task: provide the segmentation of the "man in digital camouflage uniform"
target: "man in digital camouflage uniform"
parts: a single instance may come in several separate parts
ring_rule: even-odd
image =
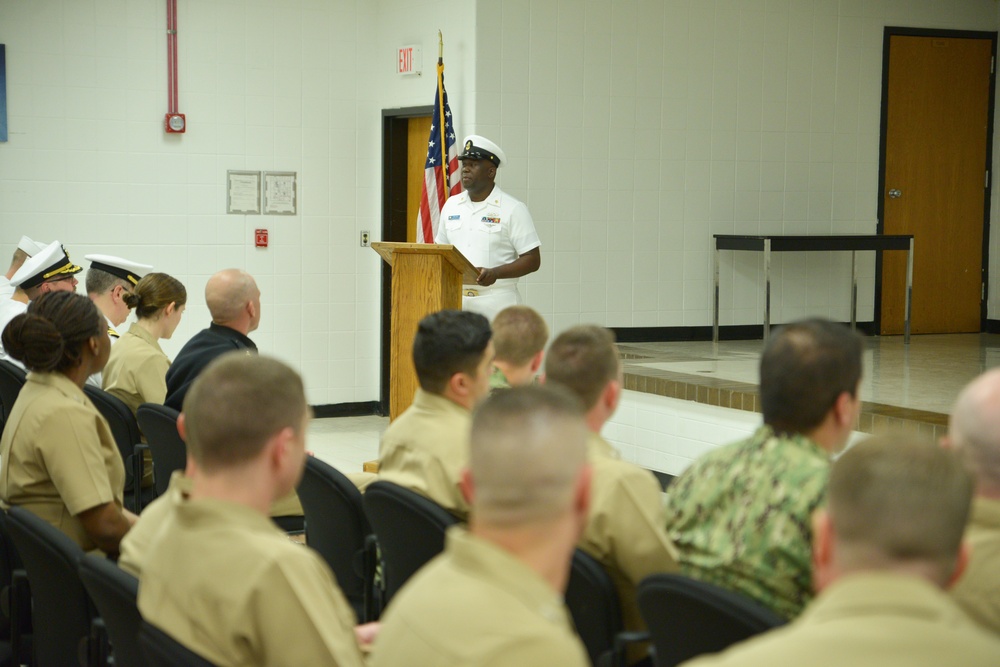
[[[749,439],[719,448],[698,460],[667,489],[667,532],[679,551],[681,568],[685,574],[749,596],[787,619],[795,618],[812,597],[811,514],[824,503],[831,456],[845,446],[859,415],[862,344],[860,337],[845,326],[822,320],[808,320],[786,325],[769,339],[760,362],[760,401],[764,423]]]

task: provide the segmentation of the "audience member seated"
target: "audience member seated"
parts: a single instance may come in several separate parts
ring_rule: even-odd
[[[50,292],[57,291],[74,291],[78,282],[75,276],[83,268],[73,264],[61,244],[56,240],[44,248],[38,253],[25,261],[10,279],[10,284],[14,289],[14,294],[8,299],[0,300],[0,334],[14,317],[25,312],[30,301]],[[5,346],[0,343],[0,358],[24,367],[22,363],[6,352]]]
[[[301,478],[306,454],[305,443],[310,414],[300,376],[278,360],[233,352],[217,360],[202,372],[188,391],[179,425],[194,463],[189,469],[191,486],[187,500],[181,494],[172,500],[173,511],[165,512],[141,565],[138,605],[143,618],[210,662],[221,665],[364,665],[358,641],[370,642],[378,626],[371,624],[354,628],[354,615],[325,562],[314,552],[290,541],[268,518],[268,509],[275,500],[290,493]]]
[[[840,451],[848,441],[860,411],[861,338],[846,326],[822,320],[809,320],[786,325],[770,336],[760,361],[760,401],[764,423],[749,439],[717,449],[696,460],[667,490],[667,531],[679,551],[683,573],[751,597],[786,619],[795,618],[812,596],[811,514],[824,503],[831,455]]]
[[[975,483],[975,492],[966,536],[971,548],[971,556],[968,567],[951,592],[953,597],[970,616],[987,629],[1000,634],[1000,370],[995,369],[985,373],[971,383],[961,392],[952,412],[946,443],[959,451],[972,470]]]
[[[548,327],[539,313],[527,306],[518,305],[506,308],[496,315],[492,323],[493,340],[495,349],[494,370],[490,378],[490,390],[532,383],[542,364],[545,346],[548,339]]]
[[[91,254],[84,257],[92,263],[86,275],[85,285],[88,296],[95,304],[107,320],[109,336],[113,345],[120,336],[117,327],[124,323],[132,306],[127,303],[125,295],[132,291],[142,277],[154,267],[150,265],[138,263],[115,256]]]
[[[588,461],[593,468],[591,509],[580,547],[602,563],[615,582],[627,631],[645,628],[636,602],[636,587],[646,577],[653,573],[678,571],[677,554],[666,533],[661,486],[652,473],[620,459],[618,451],[600,436],[601,429],[617,408],[622,393],[622,367],[612,332],[604,328],[590,325],[580,325],[566,330],[553,341],[546,358],[544,382],[565,386],[580,399],[586,411]]]
[[[253,277],[240,269],[225,269],[211,276],[205,287],[205,298],[212,320],[209,327],[196,334],[182,348],[166,373],[166,397],[163,404],[180,411],[187,391],[191,384],[210,362],[225,353],[236,350],[248,355],[257,353],[257,345],[246,335],[259,327],[261,314],[260,291]],[[278,499],[271,511],[271,517],[303,517],[301,504],[293,488],[287,497]]]
[[[88,376],[102,369],[108,358],[110,344],[104,319],[85,296],[59,291],[33,299],[26,313],[14,317],[1,336],[6,350],[29,369],[25,386],[21,390],[0,439],[0,496],[5,506],[23,506],[65,533],[84,550],[98,549],[109,554],[117,554],[120,541],[136,517],[123,509],[124,466],[107,423],[82,390]]]
[[[469,466],[462,474],[462,488],[472,508],[468,529],[457,525],[448,531],[445,551],[410,579],[389,605],[373,653],[372,667],[438,667],[444,665],[557,665],[564,667],[589,665],[587,654],[575,632],[562,596],[568,581],[572,552],[587,519],[590,470],[586,462],[585,431],[579,403],[566,392],[544,387],[519,387],[492,396],[474,413]]]
[[[24,261],[42,251],[46,244],[39,244],[28,237],[23,235],[19,241],[12,256],[11,262],[7,271],[3,276],[0,276],[0,301],[10,298],[14,293],[14,287],[10,284],[10,280],[19,268],[23,265]]]
[[[444,310],[427,316],[420,321],[413,345],[413,359],[420,387],[416,390],[412,404],[389,425],[382,438],[380,448],[379,477],[424,495],[464,520],[468,512],[468,505],[460,489],[461,470],[467,464],[471,411],[489,392],[489,378],[493,355],[490,325],[483,315],[467,311]]]
[[[737,645],[720,654],[687,662],[687,667],[748,667],[786,665],[881,667],[915,667],[949,665],[983,667],[1000,665],[1000,640],[972,622],[944,591],[960,576],[969,552],[961,537],[969,511],[973,483],[959,457],[929,441],[912,436],[885,436],[868,439],[847,450],[833,465],[829,478],[827,510],[818,512],[814,520],[814,574],[818,595],[795,622]]]
[[[253,277],[240,269],[224,269],[210,277],[205,288],[205,298],[212,320],[208,328],[201,331],[191,338],[182,348],[167,373],[167,394],[164,404],[180,412],[187,390],[198,375],[214,359],[229,351],[241,350],[248,354],[257,353],[257,346],[247,335],[258,328],[261,316],[260,291]]]
[[[124,293],[123,300],[127,307],[135,309],[136,321],[112,348],[108,363],[103,373],[103,388],[123,401],[134,414],[143,402],[162,404],[166,396],[166,375],[171,363],[158,344],[158,340],[171,338],[182,317],[186,302],[186,290],[178,280],[164,273],[150,273],[137,282],[133,290]]]

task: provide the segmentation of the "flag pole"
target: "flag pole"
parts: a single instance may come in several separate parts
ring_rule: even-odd
[[[439,55],[437,63],[437,88],[439,102],[437,112],[439,117],[438,124],[440,135],[439,144],[442,149],[442,157],[444,181],[444,199],[446,202],[450,194],[450,166],[447,155],[445,106],[443,82],[443,37],[442,32],[439,28],[438,32],[439,40]]]

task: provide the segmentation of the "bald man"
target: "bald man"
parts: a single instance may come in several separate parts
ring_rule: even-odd
[[[441,665],[555,665],[575,667],[590,665],[585,650],[574,630],[562,596],[568,582],[572,553],[587,521],[590,491],[590,469],[586,455],[586,430],[579,402],[565,390],[533,386],[500,391],[485,401],[473,417],[469,464],[462,474],[462,489],[471,507],[470,525],[453,527],[447,534],[445,551],[429,563],[404,586],[388,607],[373,653],[372,667],[404,665],[411,667],[437,667]]]
[[[974,620],[987,629],[1000,634],[1000,369],[993,369],[983,374],[969,384],[960,394],[953,409],[945,442],[960,452],[969,465],[975,479],[975,495],[965,537],[972,547],[968,569],[952,590],[953,597]]]
[[[224,353],[234,350],[243,350],[248,354],[257,354],[257,346],[247,335],[258,328],[260,320],[260,291],[251,275],[239,269],[225,269],[215,274],[208,280],[205,290],[206,303],[212,318],[210,326],[197,334],[187,342],[171,365],[166,377],[167,393],[164,405],[180,411],[187,391],[193,381],[210,362]]]

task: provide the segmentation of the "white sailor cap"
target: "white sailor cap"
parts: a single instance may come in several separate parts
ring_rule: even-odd
[[[29,257],[33,257],[44,249],[45,245],[37,242],[25,235],[23,235],[18,243],[17,248],[26,253]]]
[[[9,281],[12,286],[27,289],[38,285],[53,278],[70,276],[82,271],[82,267],[76,265],[71,262],[67,253],[59,241],[54,241],[45,247],[39,252],[25,261]]]
[[[129,282],[134,286],[154,266],[135,262],[119,257],[100,254],[89,254],[84,257],[91,262],[91,268],[106,272]]]
[[[495,143],[479,135],[470,135],[465,138],[464,145],[464,152],[458,156],[459,160],[469,159],[476,160],[489,160],[495,167],[499,167],[506,162],[506,156],[500,147]]]

